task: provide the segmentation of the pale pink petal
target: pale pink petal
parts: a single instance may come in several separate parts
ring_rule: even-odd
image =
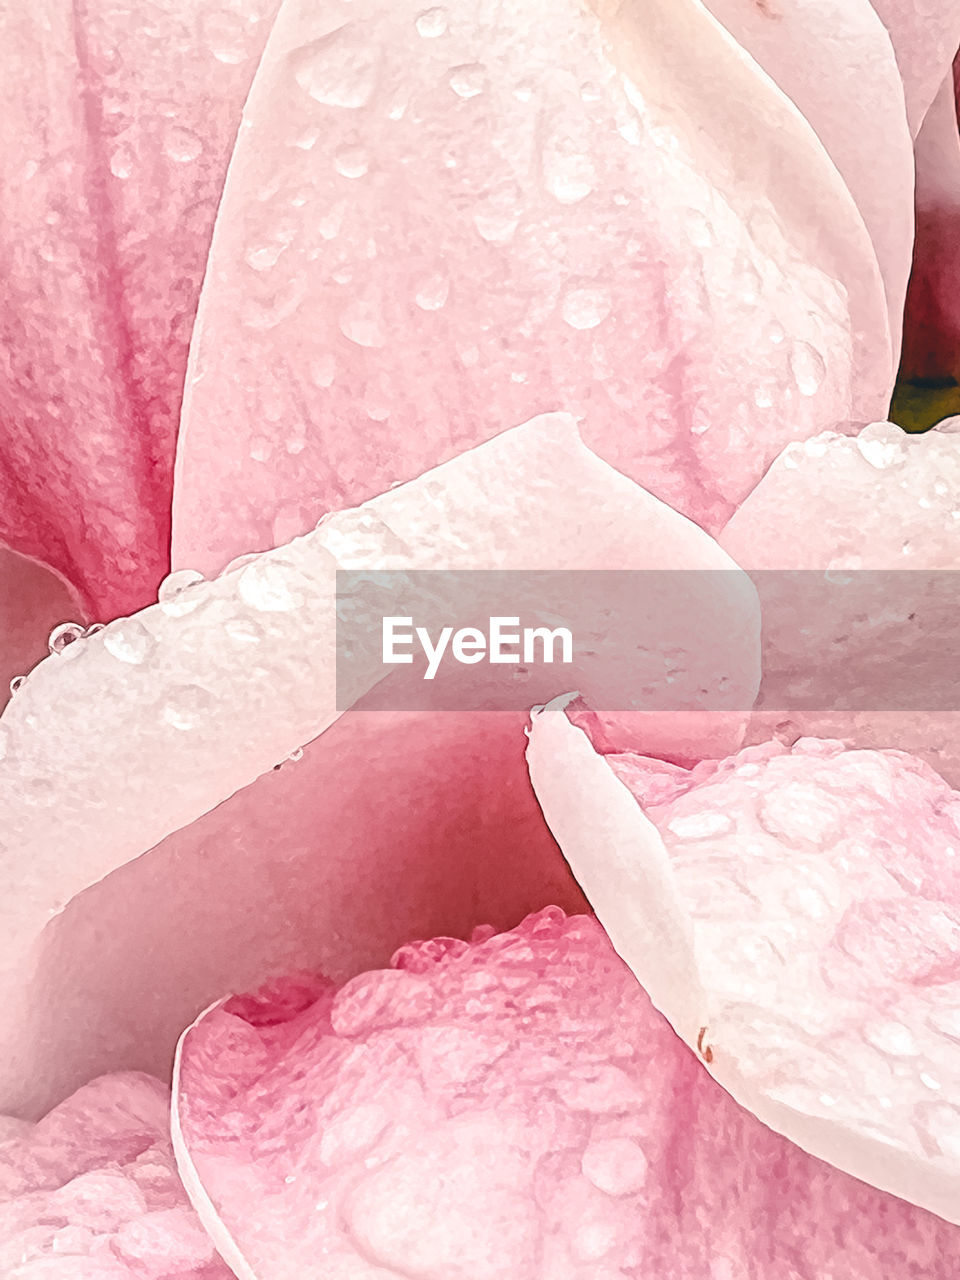
[[[35,1125],[25,1125],[5,1141],[0,1131],[0,1271],[6,1280],[228,1280],[231,1275],[189,1204],[175,1167],[169,1132],[170,1089],[145,1075],[118,1074],[89,1083]]]
[[[586,735],[554,707],[534,716],[528,753],[533,785],[548,823],[616,947],[686,1042],[698,1048],[719,1083],[766,1124],[837,1167],[957,1223],[960,1218],[960,1081],[957,1010],[960,993],[960,873],[955,865],[960,829],[960,796],[922,762],[902,752],[846,751],[840,743],[804,738],[791,749],[773,742],[689,770],[634,754],[597,757]],[[692,959],[700,983],[687,989],[669,978]],[[670,929],[670,916],[683,912],[693,934]],[[655,888],[647,888],[651,865],[660,867]]]
[[[83,609],[75,594],[61,578],[43,565],[0,546],[0,711],[8,700],[10,681],[26,672],[48,653],[48,638],[54,626],[71,620],[84,621]]]
[[[914,137],[919,132],[927,112],[960,47],[960,10],[953,0],[936,0],[932,3],[919,3],[915,0],[872,0],[873,6],[889,31],[903,80],[908,117]]]
[[[955,702],[933,712],[950,680],[955,649],[957,544],[960,527],[960,422],[948,420],[941,429],[910,436],[891,424],[869,424],[855,440],[832,433],[787,448],[720,535],[721,544],[747,571],[760,571],[765,581],[765,690],[749,732],[751,741],[806,735],[840,737],[850,745],[895,747],[917,753],[955,786],[960,785],[960,716]],[[806,594],[799,570],[851,576],[850,603],[846,606],[838,592]],[[844,699],[851,670],[861,654],[876,654],[873,685],[854,701]],[[791,688],[799,687],[815,671],[823,697],[818,710],[801,692],[791,703]],[[903,692],[893,699],[885,685],[898,674]],[[823,610],[802,605],[818,596],[833,603]]]
[[[899,348],[904,302],[912,255],[914,222],[912,139],[906,116],[903,84],[889,35],[869,0],[706,0],[707,6],[795,104],[817,134],[847,184],[870,234],[884,281],[893,346]],[[936,65],[936,86],[953,54]],[[960,42],[960,19],[956,19],[957,37],[953,51]]]
[[[187,352],[213,221],[242,106],[278,0],[246,0],[228,7],[215,0],[125,6],[90,0],[81,4],[11,6],[1,24],[0,128],[5,162],[0,191],[0,316],[0,538],[63,572],[105,617],[149,601],[167,567],[173,456]]]
[[[743,498],[786,437],[885,411],[895,369],[876,257],[849,193],[809,125],[708,13],[690,0],[659,0],[639,6],[600,5],[602,20],[578,0],[531,0],[429,7],[419,0],[361,0],[347,11],[331,1],[285,0],[254,85],[226,188],[194,339],[179,449],[174,517],[174,563],[216,571],[233,555],[271,545],[311,526],[322,512],[359,501],[537,412],[561,407],[583,417],[584,438],[606,459],[709,530],[717,527]]]
[[[400,949],[392,969],[364,974],[338,990],[291,982],[212,1010],[186,1033],[181,1051],[173,1137],[186,1187],[224,1257],[244,1280],[505,1280],[646,1280],[652,1277],[709,1277],[713,1280],[819,1280],[831,1274],[854,1280],[913,1275],[948,1280],[956,1264],[957,1230],[812,1159],[742,1110],[714,1083],[651,1005],[594,920],[550,908],[505,935],[480,932],[470,944],[446,937]]]
[[[515,429],[361,508],[333,516],[307,537],[234,568],[216,581],[168,583],[162,603],[68,648],[33,671],[0,722],[7,757],[0,765],[0,815],[8,891],[3,899],[4,1051],[0,1057],[5,1106],[34,1112],[73,1085],[91,1063],[123,1061],[160,1070],[176,1033],[199,1006],[227,986],[238,962],[247,982],[305,955],[364,960],[403,899],[398,926],[422,926],[426,903],[436,901],[430,928],[461,919],[482,888],[510,921],[530,903],[530,879],[513,880],[510,814],[534,823],[521,771],[522,725],[520,714],[423,716],[367,712],[311,746],[289,810],[269,793],[273,769],[335,721],[335,569],[660,568],[716,570],[734,589],[717,595],[709,571],[692,583],[690,604],[700,625],[677,660],[676,689],[697,694],[727,681],[735,710],[688,721],[656,712],[644,739],[683,759],[737,746],[759,681],[758,610],[750,584],[708,536],[584,449],[570,419],[554,415]],[[145,883],[128,862],[265,774],[270,775],[198,834],[146,861]],[[23,974],[44,957],[40,931],[80,892],[122,867],[53,934],[49,964],[31,986]],[[541,670],[535,696],[549,698],[571,686],[602,688],[587,662]],[[129,947],[143,949],[134,967],[165,973],[150,1003],[112,962]],[[442,861],[443,829],[453,830],[474,859],[476,888]],[[115,944],[101,942],[107,915],[122,932]],[[113,992],[97,1015],[86,1002],[106,987]],[[356,894],[358,857],[367,868],[367,892]]]
[[[940,380],[960,377],[960,301],[956,284],[960,276],[960,135],[958,131],[956,97],[953,75],[949,73],[925,119],[916,143],[917,188],[916,196],[917,230],[913,272],[907,302],[902,375],[911,379]]]

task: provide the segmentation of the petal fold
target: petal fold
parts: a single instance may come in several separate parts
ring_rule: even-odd
[[[955,1012],[960,989],[960,880],[954,863],[960,831],[960,797],[922,762],[902,752],[846,751],[840,743],[803,738],[791,749],[777,742],[751,747],[724,761],[706,761],[691,770],[627,753],[609,756],[578,776],[571,764],[592,749],[583,732],[561,715],[544,711],[533,719],[528,754],[532,782],[546,819],[617,949],[688,1044],[698,1049],[716,1080],[764,1123],[848,1174],[958,1222],[960,1093]],[[668,978],[688,949],[691,930],[698,983],[687,990]],[[680,910],[688,926],[658,945]]]

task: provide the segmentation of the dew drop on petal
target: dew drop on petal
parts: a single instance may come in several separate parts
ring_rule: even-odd
[[[170,574],[161,583],[158,590],[158,601],[164,613],[172,617],[184,616],[197,608],[204,598],[201,588],[205,580],[199,570],[183,569]]]
[[[50,654],[55,655],[62,654],[67,647],[73,644],[84,636],[85,629],[83,624],[71,621],[60,624],[51,631],[48,640],[48,649]]]
[[[446,33],[448,25],[447,10],[442,7],[433,7],[422,12],[416,19],[416,28],[419,35],[424,38],[437,38]]]
[[[822,355],[811,345],[804,341],[799,341],[794,344],[790,353],[790,368],[798,390],[803,396],[814,396],[822,385],[826,374],[826,367]]]
[[[416,291],[415,300],[418,306],[425,311],[434,311],[442,309],[449,297],[450,283],[449,278],[442,273],[435,273],[426,277],[420,281]]]
[[[451,87],[460,98],[468,100],[481,94],[486,86],[486,69],[482,63],[471,63],[455,67],[450,71],[449,82]]]
[[[199,724],[212,704],[212,696],[207,690],[197,685],[184,685],[171,691],[163,708],[163,720],[173,728],[183,731],[191,730]]]
[[[181,126],[175,126],[169,132],[164,142],[164,151],[170,159],[178,163],[189,163],[198,158],[202,151],[202,143],[200,137],[192,131]]]
[[[302,601],[298,593],[290,588],[288,567],[275,561],[257,560],[242,569],[238,582],[238,590],[242,600],[256,610],[263,612],[284,612],[296,608]]]
[[[154,637],[140,621],[134,618],[122,619],[108,628],[104,636],[104,646],[109,654],[118,660],[131,665],[138,665],[145,661],[155,646]]]
[[[250,619],[242,617],[235,617],[228,620],[225,624],[224,629],[229,639],[235,643],[243,645],[251,645],[259,643],[263,635],[262,629]]]
[[[608,291],[602,288],[580,288],[569,291],[565,296],[562,305],[562,315],[567,324],[578,330],[587,330],[597,327],[609,316],[612,304]]]
[[[358,109],[368,104],[375,93],[379,71],[377,50],[355,23],[347,23],[329,34],[297,50],[291,57],[296,84],[314,100],[322,104],[349,109]]]

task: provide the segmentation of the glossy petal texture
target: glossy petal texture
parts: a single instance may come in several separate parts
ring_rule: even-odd
[[[225,193],[195,335],[179,448],[174,518],[174,563],[216,571],[233,555],[271,545],[311,526],[323,512],[367,497],[537,412],[561,407],[584,417],[584,439],[604,457],[707,529],[716,528],[743,498],[786,437],[886,411],[894,367],[876,258],[849,193],[809,125],[705,10],[688,0],[602,6],[602,20],[577,0],[425,7],[419,0],[285,0],[253,89]]]
[[[776,689],[787,694],[756,714],[749,731],[752,741],[811,734],[841,738],[853,746],[898,747],[920,755],[955,786],[960,785],[960,712],[927,710],[938,703],[922,696],[922,690],[945,686],[956,632],[956,577],[960,524],[960,419],[925,434],[910,437],[891,424],[870,424],[854,440],[831,433],[787,447],[720,536],[721,543],[745,569],[763,571],[768,581],[765,662]],[[873,700],[858,698],[859,709],[841,710],[844,700],[825,697],[822,712],[811,710],[801,691],[794,705],[788,700],[794,676],[801,689],[805,674],[817,669],[823,691],[845,692],[845,671],[856,654],[877,654]],[[838,591],[831,594],[835,607],[798,613],[794,601],[805,598],[798,575],[785,574],[779,591],[771,570],[827,570],[842,587],[844,575],[852,575],[852,604],[845,607]],[[884,684],[897,678],[904,697],[888,701]],[[915,589],[896,580],[899,573],[915,571]],[[915,702],[909,696],[911,671],[917,671]]]
[[[749,748],[725,761],[706,761],[691,771],[630,753],[604,757],[604,779],[587,736],[553,708],[534,717],[528,754],[532,780],[546,819],[617,949],[645,985],[689,1044],[693,1011],[702,1027],[695,1038],[718,1081],[764,1122],[835,1166],[953,1221],[960,1219],[960,1078],[956,1011],[960,988],[960,881],[955,864],[960,830],[960,796],[922,762],[902,752],[845,751],[842,744],[804,738],[791,749],[777,742]],[[633,945],[649,929],[664,932],[664,900],[692,923],[693,952],[703,992],[665,985],[663,971],[675,959],[670,950]],[[666,853],[673,874],[672,899],[662,887],[645,894],[643,868]],[[689,941],[678,932],[671,951],[683,956]],[[636,800],[633,814],[626,809],[625,792]]]
[[[893,345],[899,347],[905,294],[911,266],[913,239],[913,147],[905,109],[903,84],[889,35],[869,0],[715,0],[705,0],[708,7],[798,107],[814,129],[851,190],[871,237],[884,280]],[[937,66],[938,79],[949,64],[949,58]]]
[[[3,257],[0,350],[0,536],[16,549],[52,564],[82,590],[93,612],[107,618],[148,602],[169,564],[169,513],[174,449],[187,351],[214,218],[242,107],[277,1],[249,0],[228,7],[215,0],[163,0],[145,7],[86,0],[72,5],[16,5],[5,10],[0,30],[4,172],[0,186],[0,251]]]
[[[960,9],[950,0],[872,0],[873,6],[889,31],[903,79],[908,117],[913,135],[918,134],[930,106],[960,47]]]
[[[8,1140],[0,1126],[0,1271],[6,1280],[230,1280],[232,1273],[217,1256],[213,1244],[192,1211],[176,1172],[169,1136],[169,1088],[144,1075],[119,1074],[91,1082],[35,1125],[8,1125]]]
[[[11,985],[5,1029],[14,1047],[2,1060],[5,1106],[32,1111],[49,1099],[52,1079],[73,1085],[78,1062],[99,1051],[81,1007],[75,1021],[49,1022],[50,987],[24,988],[22,974],[43,927],[79,893],[272,769],[335,721],[335,568],[558,568],[675,568],[734,571],[735,566],[709,537],[584,449],[570,420],[556,414],[512,431],[359,509],[336,514],[308,537],[243,564],[212,583],[173,579],[157,607],[116,623],[36,668],[2,719],[7,756],[0,766],[0,805],[8,882],[0,963]],[[323,775],[328,766],[343,779],[370,766],[371,757],[395,750],[394,769],[410,793],[425,785],[423,761],[450,772],[447,821],[458,822],[457,793],[466,788],[474,815],[500,785],[501,770],[475,777],[476,758],[507,759],[507,739],[484,740],[484,714],[461,718],[457,767],[439,749],[453,750],[448,726],[428,717],[373,715],[371,731],[317,747],[316,780],[300,839],[322,849],[326,822],[336,823],[339,866],[353,848],[354,830]],[[216,899],[233,904],[238,917],[262,910],[263,880],[278,877],[285,834],[282,824],[271,833],[262,864],[235,834],[218,857],[198,859],[144,899],[173,932],[187,884],[202,905]],[[198,940],[206,968],[186,977],[184,992],[167,980],[146,1012],[129,1014],[144,1032],[138,1045],[120,1008],[109,1034],[146,1057],[168,1050],[172,1021],[195,1012],[194,996],[216,977],[221,988],[240,944],[236,937],[203,950],[204,930]],[[744,707],[751,704],[760,679],[756,602],[749,589],[711,607],[703,624],[723,640],[713,656]],[[737,746],[747,717],[738,713],[692,727],[665,717],[655,742],[685,756]],[[294,906],[290,889],[280,889],[257,957],[285,956],[281,908]],[[697,689],[705,671],[697,635],[677,678]],[[368,853],[383,849],[384,832],[403,833],[391,811],[366,815],[379,835]],[[410,824],[410,848],[393,851],[399,865],[415,867],[423,837],[415,815]],[[585,674],[579,667],[558,669],[549,697]],[[338,874],[319,858],[316,885],[335,885]],[[510,750],[520,760],[520,715],[515,715]],[[128,909],[131,887],[123,880],[113,888]],[[198,965],[171,950],[163,965]],[[237,865],[226,887],[220,882],[231,857]],[[413,880],[411,911],[424,910]],[[19,1034],[25,1020],[40,1024],[42,1031]],[[507,828],[495,801],[493,828]],[[306,928],[296,944],[317,947]],[[125,987],[121,1000],[134,1003],[137,992]]]
[[[48,654],[48,634],[57,624],[70,620],[83,620],[83,614],[75,595],[63,580],[40,564],[0,546],[0,710],[6,704],[11,680],[27,671]]]
[[[507,935],[478,934],[471,945],[448,938],[404,947],[389,970],[365,974],[334,993],[295,979],[213,1010],[186,1034],[182,1049],[174,1136],[185,1184],[225,1256],[243,1280],[638,1280],[694,1276],[730,1280],[819,1280],[829,1272],[854,1280],[895,1275],[947,1280],[957,1263],[957,1230],[809,1158],[732,1103],[659,1017],[594,920],[547,909]]]
[[[960,302],[955,284],[960,276],[960,148],[954,78],[949,74],[929,111],[916,143],[917,190],[916,194],[917,222],[914,271],[908,292],[902,374],[906,378],[934,380],[954,378],[960,382]]]

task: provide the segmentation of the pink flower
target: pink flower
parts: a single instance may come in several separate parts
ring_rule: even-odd
[[[732,593],[696,597],[704,627],[674,657],[680,689],[727,684],[748,708],[760,684],[759,606],[742,569],[903,568],[952,568],[960,469],[952,434],[909,439],[887,424],[913,247],[913,162],[957,151],[945,82],[960,36],[957,6],[857,0],[650,0],[436,6],[356,0],[112,9],[96,1],[67,13],[21,13],[7,20],[3,468],[4,659],[18,675],[48,622],[104,622],[31,669],[0,721],[2,865],[0,1109],[21,1118],[0,1131],[0,1275],[293,1280],[634,1280],[651,1275],[741,1277],[953,1275],[960,1083],[953,1061],[960,968],[957,795],[915,756],[792,740],[837,731],[853,746],[907,748],[958,780],[955,718],[871,716],[792,724],[775,745],[763,714],[606,720],[547,711],[526,713],[338,710],[334,680],[337,569],[725,569]],[[861,635],[905,646],[914,633],[872,616]],[[804,671],[838,638],[817,618]],[[581,662],[576,687],[601,700],[597,671]],[[570,690],[569,672],[536,689],[544,700]],[[165,1094],[180,1041],[171,1131]]]

